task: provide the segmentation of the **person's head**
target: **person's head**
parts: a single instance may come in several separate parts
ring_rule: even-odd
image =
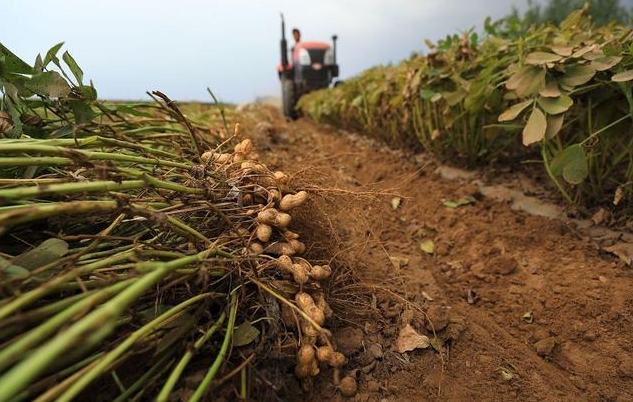
[[[294,28],[292,30],[292,34],[295,41],[296,42],[300,42],[301,38],[301,34],[299,30],[300,29]]]

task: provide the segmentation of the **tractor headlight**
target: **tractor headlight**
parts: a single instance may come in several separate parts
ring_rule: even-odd
[[[311,59],[309,53],[305,48],[300,48],[298,54],[298,60],[300,65],[310,65],[311,63]]]
[[[333,52],[331,48],[330,48],[326,50],[324,56],[324,64],[327,65],[333,65],[334,63],[334,57]]]

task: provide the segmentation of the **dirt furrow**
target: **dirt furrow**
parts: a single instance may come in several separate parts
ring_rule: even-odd
[[[506,204],[483,197],[470,181],[447,181],[434,172],[435,165],[423,156],[413,157],[307,121],[287,122],[268,110],[266,127],[255,130],[256,140],[269,166],[295,172],[313,194],[316,207],[328,217],[327,229],[308,240],[317,247],[337,241],[339,255],[353,262],[374,299],[363,317],[345,321],[345,311],[340,311],[340,326],[333,332],[354,333],[357,339],[350,346],[350,368],[360,368],[358,401],[431,400],[446,401],[486,400],[557,401],[633,401],[633,320],[632,271],[612,256],[600,252],[592,240],[567,223],[514,211]],[[399,355],[392,349],[400,328],[408,322],[419,332],[431,335],[429,319],[433,322],[444,347],[421,349]],[[307,400],[337,400],[341,398],[325,380]],[[375,362],[369,355],[370,345],[380,345],[382,352]],[[422,250],[421,243],[432,244],[435,250]],[[469,201],[457,206],[444,201]]]

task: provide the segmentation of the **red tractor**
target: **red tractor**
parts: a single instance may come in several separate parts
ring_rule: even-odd
[[[324,42],[298,42],[294,47],[291,55],[292,59],[288,60],[287,43],[285,37],[285,25],[282,13],[281,18],[281,30],[282,34],[281,45],[281,63],[278,67],[278,73],[282,86],[282,109],[285,116],[294,119],[298,117],[295,107],[298,100],[302,95],[311,91],[329,87],[334,77],[338,77],[339,68],[336,62],[336,35],[332,35],[332,46]]]

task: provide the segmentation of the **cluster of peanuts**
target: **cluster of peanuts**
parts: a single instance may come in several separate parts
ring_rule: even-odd
[[[253,144],[250,139],[245,139],[235,146],[233,153],[204,152],[202,162],[223,165],[239,166],[234,175],[243,179],[248,178],[248,184],[241,183],[240,188],[252,189],[241,197],[241,203],[246,209],[246,215],[254,216],[254,226],[249,229],[241,229],[241,234],[249,238],[246,254],[253,256],[265,255],[272,259],[272,265],[296,284],[299,290],[295,295],[293,308],[281,303],[281,319],[287,327],[297,329],[300,340],[296,358],[295,376],[301,381],[303,389],[307,391],[312,388],[313,379],[320,373],[322,367],[333,367],[333,382],[346,397],[356,394],[356,380],[350,376],[340,379],[340,370],[348,361],[342,353],[336,351],[331,340],[331,333],[323,326],[332,313],[319,282],[328,279],[332,273],[330,265],[314,265],[299,256],[306,251],[306,245],[299,240],[299,235],[288,228],[292,220],[291,211],[308,201],[307,191],[288,192],[289,175],[280,171],[271,172],[267,166],[257,161],[257,157],[253,152]],[[313,285],[307,291],[308,284]]]

